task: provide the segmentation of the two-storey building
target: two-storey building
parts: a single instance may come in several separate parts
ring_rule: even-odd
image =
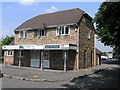
[[[15,34],[15,36],[14,45],[9,45],[3,46],[4,54],[4,61],[10,64],[16,65],[19,66],[32,67],[36,67],[41,68],[42,71],[45,68],[55,69],[67,71],[65,70],[78,70],[82,68],[90,67],[94,65],[94,35],[95,33],[92,21],[92,18],[86,13],[78,8],[74,9],[66,10],[57,12],[40,15],[32,18],[24,22],[24,23],[14,30]]]

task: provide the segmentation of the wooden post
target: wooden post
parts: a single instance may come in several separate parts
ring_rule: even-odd
[[[67,70],[67,66],[66,65],[67,61],[66,63],[67,57],[67,51],[65,49],[64,54],[64,72],[68,71]]]
[[[41,52],[41,70],[43,70],[43,66],[44,54],[43,49]]]

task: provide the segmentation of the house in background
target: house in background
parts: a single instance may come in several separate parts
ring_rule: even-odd
[[[96,65],[101,65],[101,56],[102,52],[98,49],[96,47]]]
[[[7,45],[2,47],[4,51],[4,61],[6,61],[13,65],[29,67],[37,67],[42,69],[47,68],[61,70],[67,71],[68,70],[80,70],[78,69],[90,67],[94,65],[94,57],[95,53],[94,52],[94,35],[95,33],[92,21],[92,18],[86,13],[78,8],[67,10],[57,12],[40,15],[32,18],[24,22],[24,23],[14,30],[15,36],[15,38],[14,45]]]
[[[113,52],[107,52],[108,58],[108,59],[112,59],[113,57]]]

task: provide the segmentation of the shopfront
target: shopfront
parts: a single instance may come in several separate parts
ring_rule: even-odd
[[[12,64],[15,65],[20,66],[18,67],[25,66],[30,67],[41,68],[41,70],[46,69],[44,68],[51,69],[62,70],[66,71],[68,69],[72,69],[74,68],[76,64],[75,65],[76,59],[76,52],[77,46],[72,44],[58,45],[60,44],[47,44],[45,45],[13,45],[3,46],[3,49],[7,52],[8,50],[12,50],[14,51],[13,62]],[[5,56],[6,58],[8,57],[6,56]]]

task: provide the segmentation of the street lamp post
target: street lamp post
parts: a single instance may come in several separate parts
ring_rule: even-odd
[[[21,58],[23,57],[22,54],[22,50],[25,48],[23,46],[19,46],[19,51],[20,49],[19,54],[19,69],[21,66]]]

